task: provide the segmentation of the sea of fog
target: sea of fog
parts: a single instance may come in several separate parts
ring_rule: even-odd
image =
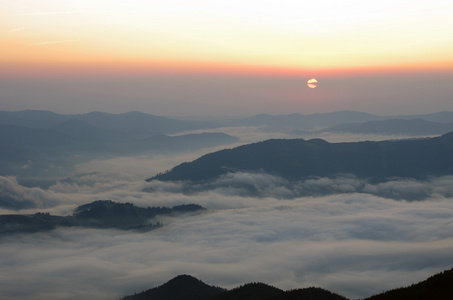
[[[323,186],[335,187],[333,194],[315,197],[297,197],[280,178],[262,174],[241,173],[221,180],[248,181],[260,192],[260,197],[251,197],[239,189],[228,189],[228,185],[223,183],[208,191],[184,194],[180,183],[144,182],[145,179],[185,161],[189,161],[215,149],[205,149],[199,152],[175,156],[145,156],[99,159],[77,165],[72,179],[59,181],[47,188],[27,187],[11,176],[0,177],[0,188],[19,199],[25,199],[36,204],[37,208],[17,211],[1,209],[0,214],[47,212],[54,214],[71,214],[76,206],[100,199],[108,199],[120,202],[130,202],[138,206],[170,206],[189,203],[200,204],[208,209],[203,213],[178,217],[158,217],[164,227],[145,233],[105,229],[63,228],[41,233],[12,235],[0,237],[0,299],[115,299],[160,285],[180,274],[190,274],[209,284],[230,288],[249,282],[264,282],[283,289],[291,289],[315,286],[324,288],[352,299],[360,298],[419,281],[453,266],[453,176],[439,177],[424,182],[405,179],[396,179],[380,184],[365,183],[360,179],[346,175],[300,182],[298,187]],[[287,139],[286,135],[251,132],[236,128],[227,133],[241,136],[243,143],[273,137]],[[338,136],[323,136],[329,141],[379,140],[390,137]],[[424,200],[408,201],[403,196],[423,192]],[[149,193],[142,191],[151,187],[154,192]]]

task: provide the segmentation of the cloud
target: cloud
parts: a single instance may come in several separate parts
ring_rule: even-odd
[[[158,191],[162,192],[197,193],[212,191],[225,195],[238,195],[250,197],[272,197],[280,199],[288,199],[305,196],[318,196],[348,193],[365,193],[392,199],[412,201],[443,197],[448,198],[453,196],[453,189],[451,185],[453,176],[432,177],[427,182],[409,178],[390,178],[385,181],[376,183],[365,178],[361,178],[348,174],[339,174],[333,177],[315,177],[298,181],[289,181],[279,177],[263,173],[253,173],[237,172],[224,175],[215,180],[199,183],[182,182],[170,183],[165,183],[157,181],[153,181],[144,189],[152,192]]]
[[[5,31],[8,33],[13,33],[23,31],[26,29],[18,27],[16,28],[15,28]]]
[[[55,44],[59,44],[64,43],[75,42],[79,40],[69,39],[64,39],[62,40],[46,41],[36,43],[33,45],[40,46]]]
[[[18,183],[15,177],[8,177],[0,176],[0,207],[4,207],[12,209],[17,209],[32,208],[41,207],[39,208],[54,206],[58,203],[60,199],[51,193],[40,188],[35,187],[31,188],[25,187]]]
[[[205,150],[182,156],[146,156],[100,159],[77,165],[74,176],[45,188],[25,187],[13,177],[0,177],[0,192],[22,205],[24,200],[33,206],[6,207],[0,213],[30,213],[46,211],[56,214],[69,214],[78,205],[101,199],[130,202],[140,206],[169,206],[195,202],[208,208],[205,213],[177,218],[161,217],[162,228],[145,233],[76,228],[60,228],[46,233],[0,236],[0,298],[5,299],[114,299],[162,284],[178,274],[191,274],[210,284],[231,288],[247,282],[262,281],[284,289],[314,286],[322,287],[351,298],[359,298],[422,280],[440,271],[453,267],[453,201],[452,176],[436,177],[427,181],[393,178],[377,183],[347,175],[341,175],[331,178],[314,178],[297,182],[289,182],[281,178],[260,173],[241,173],[229,174],[210,183],[192,186],[179,182],[144,182],[145,178],[202,155]],[[151,194],[143,189],[152,189]]]
[[[82,11],[72,10],[68,10],[66,11],[49,11],[45,12],[43,11],[39,12],[27,13],[18,14],[18,16],[43,16],[56,15],[60,15],[77,14],[82,13]]]
[[[453,210],[450,199],[425,202],[396,201],[363,194],[349,194],[324,197],[307,197],[285,200],[233,197],[206,194],[203,201],[210,197],[217,197],[217,201],[241,203],[237,208],[211,210],[200,215],[176,219],[163,219],[165,226],[160,229],[142,234],[112,230],[60,229],[48,233],[3,237],[0,251],[1,281],[1,298],[57,299],[61,298],[74,299],[89,297],[99,299],[110,299],[159,285],[179,274],[186,273],[191,274],[211,284],[229,287],[252,281],[263,281],[285,289],[312,286],[320,286],[352,298],[361,297],[421,280],[452,265],[453,242],[451,217]],[[192,196],[191,200],[195,203],[199,196]]]

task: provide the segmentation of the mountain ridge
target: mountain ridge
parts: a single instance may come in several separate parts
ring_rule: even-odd
[[[300,139],[273,139],[209,153],[191,162],[185,162],[164,173],[159,174],[146,180],[202,182],[212,180],[228,173],[243,172],[261,172],[291,180],[298,180],[311,177],[329,177],[339,174],[352,174],[358,177],[366,178],[381,179],[393,177],[405,177],[423,179],[429,176],[453,175],[453,132],[438,137],[430,138],[372,142],[330,143],[321,139],[304,140]]]
[[[264,283],[256,282],[248,283],[232,289],[228,290],[213,286],[210,286],[198,279],[189,275],[179,275],[163,285],[138,293],[121,298],[121,300],[143,300],[147,299],[160,300],[271,300],[294,300],[298,299],[311,300],[348,300],[348,298],[324,289],[317,287],[312,287],[302,288],[284,291],[280,289]],[[449,300],[453,295],[453,287],[451,283],[453,280],[453,269],[449,269],[434,275],[424,280],[406,287],[398,288],[391,290],[362,299],[365,300],[398,300],[402,299],[425,300]],[[212,295],[206,296],[196,291],[197,287],[204,291],[211,287]]]

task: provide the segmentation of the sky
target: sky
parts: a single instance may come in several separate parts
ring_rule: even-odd
[[[211,115],[216,116],[327,112],[346,109],[385,115],[427,113],[453,109],[451,98],[453,73],[453,2],[446,0],[339,1],[329,0],[311,2],[299,1],[153,1],[131,0],[58,1],[0,0],[0,70],[0,110],[44,109],[62,113],[82,113],[96,110],[115,113],[137,110],[158,115],[179,116]],[[308,89],[306,81],[313,77],[319,80],[317,89]]]

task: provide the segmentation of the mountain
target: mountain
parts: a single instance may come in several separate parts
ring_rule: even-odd
[[[379,120],[385,118],[378,116],[361,112],[349,111],[338,111],[330,113],[324,113],[304,115],[296,113],[285,115],[275,115],[261,114],[239,120],[232,121],[228,126],[262,126],[262,130],[272,132],[290,132],[296,130],[310,130],[318,128],[324,128],[346,122],[363,122],[373,120]]]
[[[133,111],[131,112],[116,114],[112,114],[100,112],[92,112],[84,114],[58,114],[48,111],[30,110],[12,112],[6,111],[0,111],[0,124],[7,125],[17,125],[35,128],[46,128],[58,123],[70,120],[79,120],[96,127],[120,132],[137,137],[144,137],[157,134],[172,134],[192,130],[218,127],[215,123],[203,121],[187,121]]]
[[[412,285],[408,287],[400,288],[388,291],[365,299],[366,300],[398,300],[402,299],[421,300],[429,300],[433,299],[440,300],[446,300],[453,299],[453,269],[450,269],[430,277],[426,280]]]
[[[363,123],[345,123],[333,126],[316,132],[317,133],[331,132],[338,133],[374,134],[401,135],[413,136],[424,135],[435,135],[444,134],[453,131],[453,122],[447,123],[443,123],[428,121],[421,119],[390,119],[388,120],[370,121]]]
[[[213,128],[218,127],[215,123],[204,121],[191,121],[179,120],[167,117],[153,115],[135,111],[119,114],[111,114],[100,112],[94,112],[78,115],[73,115],[73,118],[81,120],[101,128],[115,130],[139,137],[144,137],[157,134],[173,134],[191,130]]]
[[[22,111],[0,111],[0,124],[5,125],[16,125],[29,127],[36,128],[44,128],[50,125],[70,119],[67,115],[63,115],[55,113],[50,111],[34,110],[24,110]]]
[[[345,297],[320,288],[313,287],[284,291],[263,283],[249,283],[230,290],[226,290],[218,287],[210,286],[195,278],[188,275],[179,275],[161,286],[129,296],[122,298],[122,300],[146,300],[150,299],[155,300],[221,300],[294,300],[298,299],[309,300],[348,300]],[[435,275],[422,282],[406,287],[388,291],[365,299],[363,300],[399,300],[403,299],[420,300],[446,300],[453,299],[453,269],[451,269]]]
[[[417,115],[401,115],[389,117],[391,119],[422,119],[428,121],[442,123],[452,123],[453,121],[453,112],[446,111],[442,111],[440,112]]]
[[[117,130],[101,128],[81,120],[75,119],[70,119],[64,121],[55,123],[47,126],[46,128],[50,130],[62,133],[69,136],[82,138],[87,140],[91,142],[99,141],[108,142],[122,142],[134,139],[129,135]]]
[[[80,115],[61,115],[46,111],[32,111],[10,112],[0,111],[0,175],[13,175],[22,179],[26,177],[44,178],[49,177],[65,177],[72,167],[80,162],[107,156],[124,156],[189,151],[237,142],[237,138],[218,132],[191,134],[183,134],[172,136],[167,135],[161,132],[176,132],[205,127],[209,127],[209,123],[186,121],[182,121],[135,112],[117,115],[94,112]]]
[[[240,300],[275,299],[280,299],[276,296],[281,296],[284,292],[284,291],[272,286],[262,283],[249,283],[239,287],[218,295],[208,298],[208,300]]]
[[[122,298],[122,300],[146,300],[150,299],[157,300],[198,300],[205,299],[217,294],[225,292],[226,290],[218,287],[210,286],[191,276],[187,275],[179,275],[161,286],[144,291],[143,292]]]
[[[324,289],[315,287],[311,287],[307,288],[299,289],[287,291],[283,294],[269,299],[273,300],[294,300],[298,299],[311,300],[347,300],[347,298]]]
[[[322,133],[321,129],[329,128],[324,131],[335,132],[336,127],[331,129],[329,127],[356,125],[360,128],[360,124],[374,121],[399,120],[412,120],[417,119],[429,122],[442,124],[453,123],[453,112],[447,111],[429,114],[413,115],[383,116],[374,115],[355,111],[335,111],[337,112],[310,114],[305,115],[296,113],[284,115],[275,115],[261,114],[246,118],[226,121],[217,121],[225,126],[258,126],[262,131],[271,132],[282,132],[302,135]],[[417,131],[413,129],[403,134],[410,134],[415,131],[415,135],[424,135],[423,130],[428,130],[432,126],[427,123],[428,129],[421,125],[421,131]],[[429,134],[442,134],[453,130],[452,129],[446,130],[444,128]],[[392,131],[390,127],[381,133],[390,134],[400,134]],[[404,129],[396,127],[396,131]],[[362,133],[367,133],[364,128]],[[433,124],[432,125],[442,127],[439,125]]]
[[[305,140],[301,139],[274,139],[219,151],[205,155],[194,161],[181,164],[167,172],[159,174],[146,180],[176,181],[180,180],[196,182],[212,180],[228,173],[243,172],[255,173],[262,172],[291,180],[298,180],[313,177],[330,177],[339,174],[351,174],[363,178],[382,179],[392,177],[407,177],[421,179],[431,176],[437,176],[453,174],[453,132],[434,138],[380,141],[376,142],[330,143],[320,139]]]
[[[31,215],[0,215],[0,234],[12,234],[25,232],[29,233],[52,230],[58,227],[67,227],[78,226],[92,228],[113,228],[125,230],[139,230],[144,231],[154,229],[162,226],[162,223],[154,219],[158,216],[163,215],[170,215],[174,216],[185,213],[199,212],[205,210],[201,206],[194,204],[181,205],[172,207],[149,207],[145,208],[137,207],[130,203],[119,203],[108,200],[99,200],[91,203],[79,206],[71,216],[55,216],[48,213],[38,213]]]

